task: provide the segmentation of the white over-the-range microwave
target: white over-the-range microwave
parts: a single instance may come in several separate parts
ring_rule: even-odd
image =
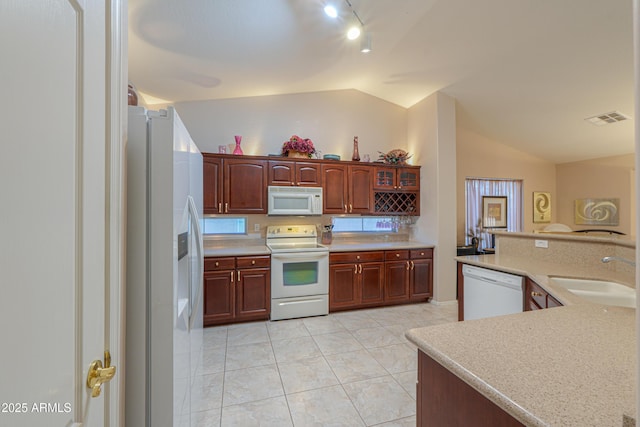
[[[322,192],[322,187],[298,187],[276,186],[268,186],[268,215],[321,215],[323,207]]]

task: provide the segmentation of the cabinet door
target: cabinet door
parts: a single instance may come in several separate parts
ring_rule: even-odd
[[[373,188],[380,190],[394,190],[396,187],[396,172],[395,168],[389,167],[375,167],[374,172]]]
[[[267,172],[267,162],[263,160],[239,159],[225,159],[223,164],[224,172],[224,213],[237,214],[267,214],[267,202],[266,191],[268,175]]]
[[[347,213],[348,195],[348,169],[346,165],[322,164],[323,196],[323,213]]]
[[[303,162],[296,162],[295,169],[296,185],[301,186],[322,187],[322,177],[321,168],[319,163]]]
[[[384,263],[380,262],[374,262],[372,263],[363,263],[359,265],[359,271],[361,291],[361,301],[362,305],[378,305],[384,301]]]
[[[217,214],[222,213],[222,159],[218,158],[215,158],[204,155],[203,158],[203,213],[208,214]]]
[[[295,185],[295,162],[291,161],[269,161],[268,181],[268,185],[285,186],[291,186]]]
[[[235,279],[234,270],[222,270],[213,272],[205,272],[203,277],[204,293],[203,324],[207,326],[223,323],[229,323],[235,316],[235,294],[233,290]]]
[[[369,166],[349,166],[349,213],[370,213],[373,211],[372,194],[372,168]]]
[[[401,168],[397,170],[397,187],[401,190],[418,191],[420,187],[419,185],[420,177],[420,169],[416,167],[417,168]]]
[[[417,300],[426,299],[432,296],[432,259],[418,259],[410,261],[410,270],[411,274],[410,281],[410,296],[412,300]]]
[[[270,268],[238,269],[238,278],[236,286],[236,320],[249,320],[268,319],[270,314]]]
[[[358,290],[358,278],[357,274],[358,268],[358,264],[332,264],[329,268],[329,305],[330,311],[352,308],[356,307],[359,303],[360,298]]]
[[[385,302],[399,302],[408,301],[409,297],[409,273],[410,265],[408,260],[406,261],[385,262]]]

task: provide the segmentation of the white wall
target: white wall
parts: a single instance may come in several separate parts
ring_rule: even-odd
[[[252,155],[279,154],[282,143],[294,134],[313,140],[316,148],[324,153],[338,154],[345,160],[351,160],[354,136],[358,135],[360,156],[369,153],[372,160],[378,159],[378,151],[385,152],[397,148],[406,149],[412,156],[408,163],[421,166],[421,213],[412,236],[436,244],[434,264],[434,299],[439,302],[456,300],[456,266],[453,259],[456,254],[456,132],[454,99],[440,93],[435,94],[407,109],[355,90],[335,91],[177,103],[175,107],[202,152],[217,152],[220,144],[229,145],[228,150],[233,147],[234,135],[242,135],[242,147],[245,154]]]
[[[421,166],[421,215],[417,223],[416,238],[433,242],[436,246],[434,253],[434,300],[438,302],[456,301],[456,287],[457,273],[455,260],[456,252],[456,131],[455,100],[442,93],[436,93],[426,98],[409,109],[408,129],[409,135],[409,151],[414,152],[418,162]]]
[[[378,151],[387,152],[393,148],[407,148],[407,109],[355,90],[340,90],[321,92],[177,103],[175,107],[201,152],[217,152],[220,144],[234,144],[234,135],[242,135],[242,147],[245,154],[256,155],[279,154],[283,142],[295,134],[313,140],[315,148],[325,154],[339,154],[343,160],[351,160],[353,149],[353,137],[358,135],[360,157],[368,153],[373,161],[378,158]]]

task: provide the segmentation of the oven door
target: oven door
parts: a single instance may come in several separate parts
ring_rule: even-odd
[[[328,266],[329,254],[326,250],[316,252],[294,252],[272,253],[271,258],[271,288],[272,298],[281,298],[328,294]]]

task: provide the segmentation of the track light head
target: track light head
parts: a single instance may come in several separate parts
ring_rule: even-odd
[[[371,52],[372,48],[371,34],[369,33],[365,33],[365,34],[361,40],[361,52],[363,53],[367,53]]]

